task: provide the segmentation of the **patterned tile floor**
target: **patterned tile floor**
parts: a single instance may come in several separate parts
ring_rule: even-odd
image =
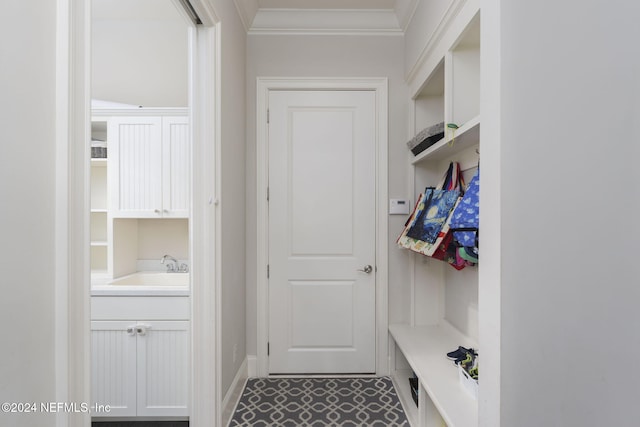
[[[189,421],[130,421],[108,422],[99,422],[95,421],[90,424],[94,427],[189,427]]]
[[[391,380],[388,376],[377,378],[249,378],[229,426],[258,427],[294,427],[357,426],[408,427],[409,425]]]

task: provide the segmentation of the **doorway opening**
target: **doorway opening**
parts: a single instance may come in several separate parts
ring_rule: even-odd
[[[59,202],[57,213],[57,263],[62,266],[56,273],[56,368],[58,375],[56,394],[60,401],[91,402],[91,337],[90,333],[91,279],[91,234],[99,228],[91,228],[90,158],[91,110],[90,106],[91,10],[90,2],[62,0],[58,2],[57,83],[58,114],[57,123],[57,174],[56,195]],[[220,416],[218,395],[220,364],[217,354],[219,337],[216,320],[219,311],[217,297],[219,283],[215,274],[217,257],[215,246],[218,224],[216,206],[206,200],[215,200],[219,157],[217,145],[219,77],[219,21],[212,10],[199,0],[191,0],[204,24],[189,29],[190,52],[189,56],[188,113],[191,144],[191,172],[188,178],[189,192],[201,196],[191,200],[188,218],[190,239],[187,243],[190,261],[189,270],[191,285],[187,306],[190,317],[190,332],[187,337],[188,355],[188,417],[191,425],[215,425]],[[55,425],[87,427],[91,414],[67,414],[59,413]],[[137,335],[144,333],[145,325],[136,323],[133,332]],[[197,341],[198,354],[192,348]]]
[[[90,317],[91,351],[91,403],[97,408],[109,408],[92,414],[92,421],[107,421],[115,418],[136,420],[142,417],[189,419],[190,264],[191,128],[189,120],[189,38],[194,26],[171,0],[91,0],[91,131],[90,218],[91,310]]]

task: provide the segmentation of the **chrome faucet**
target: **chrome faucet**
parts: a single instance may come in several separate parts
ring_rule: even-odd
[[[162,257],[161,261],[161,264],[165,264],[166,260],[168,259],[174,263],[172,264],[168,264],[167,262],[167,271],[168,273],[173,272],[178,272],[179,270],[179,266],[178,262],[175,258],[170,255],[167,254]]]

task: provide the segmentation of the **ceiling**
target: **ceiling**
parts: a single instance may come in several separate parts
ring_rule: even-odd
[[[233,0],[248,34],[393,34],[402,35],[420,0]],[[177,11],[176,0],[92,0],[93,20],[167,20],[184,19]]]
[[[184,19],[176,4],[171,0],[92,0],[91,7],[92,19],[95,21],[112,20],[125,21],[180,21]]]
[[[308,33],[331,34],[355,33],[364,34],[403,34],[419,0],[234,0],[246,30],[251,34],[272,33]]]
[[[394,9],[395,0],[258,0],[258,7],[264,9],[272,8],[305,9]]]

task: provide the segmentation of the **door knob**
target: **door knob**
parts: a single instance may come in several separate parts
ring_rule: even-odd
[[[373,271],[373,267],[370,265],[366,265],[363,269],[359,269],[356,271],[359,271],[364,272],[368,274],[372,272]]]

